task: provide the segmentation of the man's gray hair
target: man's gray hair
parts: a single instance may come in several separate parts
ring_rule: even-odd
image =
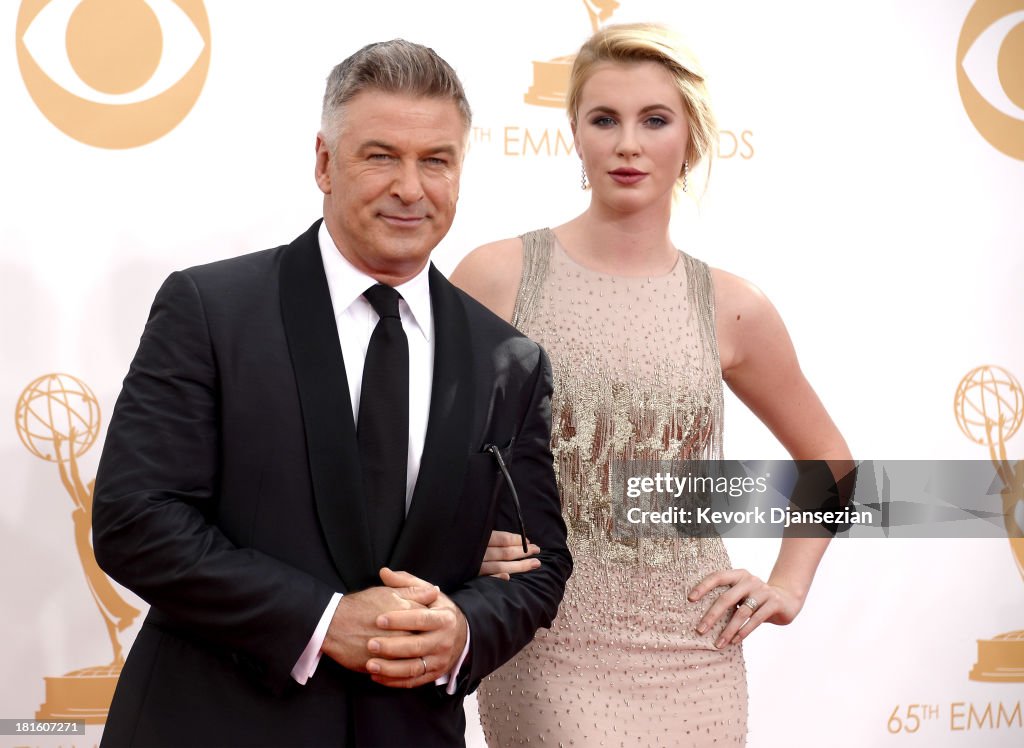
[[[321,129],[331,144],[335,144],[344,105],[361,92],[371,90],[408,95],[449,99],[455,103],[468,129],[471,122],[471,110],[461,82],[452,67],[432,49],[401,39],[368,44],[336,66],[328,77],[323,103]]]

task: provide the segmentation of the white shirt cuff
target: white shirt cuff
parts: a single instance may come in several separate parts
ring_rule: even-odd
[[[302,686],[314,674],[321,658],[321,649],[334,614],[342,597],[342,593],[334,593],[325,610],[309,642],[291,671],[291,677]]]
[[[468,654],[471,636],[467,621],[467,640],[461,655],[451,671],[447,674],[441,676],[434,681],[435,685],[440,686],[446,686],[445,693],[449,695],[454,695],[456,687],[457,679],[458,674]]]

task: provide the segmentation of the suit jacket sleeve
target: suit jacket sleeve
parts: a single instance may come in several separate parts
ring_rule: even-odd
[[[573,563],[566,545],[566,528],[562,518],[550,447],[552,374],[546,354],[539,347],[533,386],[524,388],[530,397],[523,406],[521,421],[508,467],[519,496],[529,540],[541,547],[541,567],[532,571],[513,575],[509,581],[491,577],[475,577],[450,595],[466,617],[472,634],[469,656],[460,674],[458,692],[465,694],[475,689],[482,678],[495,670],[531,641],[537,628],[550,626],[557,612]],[[502,495],[496,528],[518,532],[510,497]]]
[[[334,590],[316,577],[252,548],[237,547],[217,525],[220,459],[219,390],[222,385],[199,291],[187,271],[173,274],[159,291],[135,357],[114,410],[98,470],[93,511],[94,546],[97,560],[106,572],[147,601],[178,630],[219,648],[267,683],[281,687],[290,681],[289,673],[309,639]]]

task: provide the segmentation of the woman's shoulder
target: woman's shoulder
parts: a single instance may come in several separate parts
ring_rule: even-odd
[[[788,333],[779,312],[765,293],[756,285],[747,279],[713,266],[711,272],[714,290],[716,329],[722,367],[727,379],[729,370],[749,358],[751,351],[777,348],[790,345]]]
[[[733,273],[717,267],[708,266],[714,290],[716,310],[720,318],[729,313],[755,315],[763,314],[773,308],[769,299],[759,287],[749,280]]]
[[[511,237],[484,244],[470,251],[457,268],[456,272],[465,267],[472,270],[485,270],[496,262],[504,267],[517,262],[521,263],[523,241],[521,237]]]
[[[456,267],[450,278],[451,282],[507,321],[511,319],[522,271],[523,241],[519,236],[484,244],[469,252]]]

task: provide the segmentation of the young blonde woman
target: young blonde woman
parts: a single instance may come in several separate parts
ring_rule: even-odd
[[[591,200],[588,210],[562,225],[482,246],[464,258],[451,279],[547,349],[554,369],[552,446],[575,566],[557,620],[514,659],[483,682],[478,697],[483,727],[490,745],[627,746],[743,745],[746,736],[747,690],[740,642],[762,623],[789,624],[802,608],[827,539],[786,539],[767,582],[731,565],[721,538],[622,541],[613,531],[608,480],[613,460],[721,459],[723,381],[752,409],[796,459],[848,460],[846,443],[801,372],[786,328],[769,300],[749,282],[694,259],[673,246],[668,229],[675,190],[686,190],[689,172],[709,158],[718,137],[703,76],[694,59],[666,28],[637,24],[606,27],[583,45],[574,63],[567,105],[569,120]],[[538,563],[523,556],[518,535],[495,533],[481,573],[515,574]]]

